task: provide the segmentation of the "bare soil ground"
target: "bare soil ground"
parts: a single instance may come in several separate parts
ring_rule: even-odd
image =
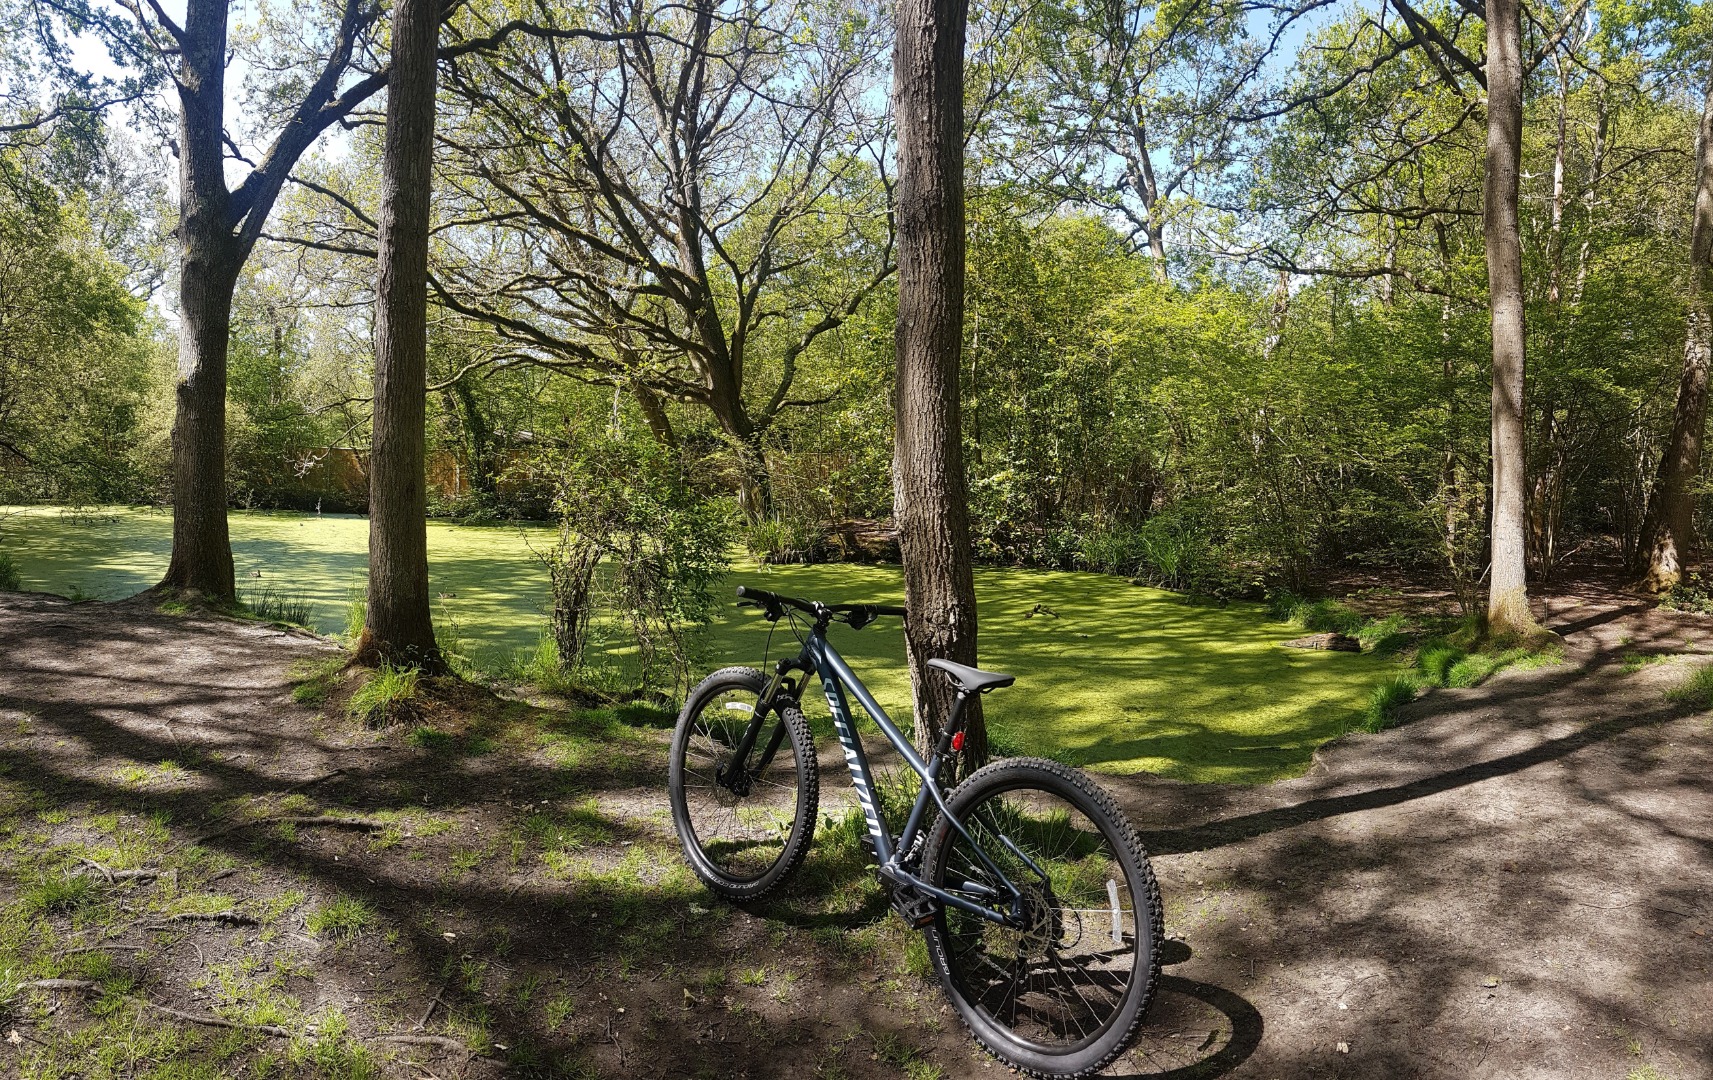
[[[92,604],[10,593],[0,608],[0,1076],[318,1076],[981,1077],[1004,1071],[974,1048],[927,979],[921,948],[888,914],[852,845],[819,846],[787,897],[747,912],[717,904],[683,870],[664,807],[664,727],[646,712],[566,714],[444,686],[427,696],[416,725],[369,731],[343,717],[339,652],[308,636],[223,619],[165,616],[140,603]],[[1103,778],[1143,830],[1168,902],[1169,967],[1143,1039],[1113,1075],[1187,1077],[1705,1078],[1713,1073],[1713,732],[1705,716],[1664,696],[1713,645],[1709,621],[1652,610],[1612,587],[1553,594],[1541,612],[1566,639],[1567,663],[1433,694],[1403,710],[1400,728],[1330,743],[1306,777],[1258,788],[1187,785],[1149,777]],[[840,774],[827,770],[828,814]]]

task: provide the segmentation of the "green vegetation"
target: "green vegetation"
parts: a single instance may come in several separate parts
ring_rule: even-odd
[[[1294,635],[1257,603],[1202,603],[1105,575],[987,568],[977,570],[984,664],[1019,674],[1019,684],[985,699],[997,740],[1016,753],[1042,753],[1116,772],[1155,771],[1192,780],[1263,781],[1306,769],[1314,748],[1357,724],[1372,688],[1395,671],[1386,657],[1281,650],[1279,642]],[[541,534],[505,527],[436,525],[430,529],[432,586],[457,615],[461,634],[489,648],[477,653],[494,671],[539,653],[547,577],[524,545]],[[23,567],[33,589],[64,588],[83,565],[100,568],[81,580],[110,597],[143,587],[164,569],[169,521],[148,511],[116,510],[87,525],[50,510],[31,510],[34,544]],[[361,565],[366,541],[362,519],[247,513],[233,515],[234,544],[241,576],[291,543],[290,568],[275,568],[315,604],[312,624],[325,633],[344,629],[351,569]],[[728,580],[828,600],[899,602],[903,596],[897,567],[834,564],[733,570]],[[858,633],[835,631],[835,641],[896,719],[909,715],[902,638],[895,620],[884,620]],[[762,660],[771,627],[752,612],[727,604],[723,585],[712,622],[693,645],[703,666]],[[395,672],[369,684],[352,698],[365,716],[400,693],[409,675]],[[781,627],[773,634],[773,656],[790,640]],[[1031,614],[1040,604],[1054,613]]]
[[[376,924],[376,915],[370,907],[356,897],[340,896],[310,912],[305,921],[310,933],[334,937],[351,937]]]
[[[415,668],[401,668],[384,665],[366,678],[350,696],[347,706],[347,715],[352,719],[375,726],[402,721],[417,693],[421,673]]]
[[[1700,710],[1713,709],[1713,664],[1703,664],[1695,667],[1675,686],[1667,692],[1668,700],[1691,705]]]

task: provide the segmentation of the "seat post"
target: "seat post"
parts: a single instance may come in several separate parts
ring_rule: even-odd
[[[956,733],[960,730],[967,701],[971,695],[968,690],[960,688],[955,696],[953,708],[946,724],[942,729],[936,751],[939,757],[944,758],[951,750],[951,743]]]

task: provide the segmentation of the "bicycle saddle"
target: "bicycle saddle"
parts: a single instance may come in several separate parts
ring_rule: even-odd
[[[1006,674],[984,671],[942,659],[934,658],[927,661],[928,666],[944,672],[961,688],[968,692],[984,692],[991,689],[1009,686],[1015,682],[1015,676]]]

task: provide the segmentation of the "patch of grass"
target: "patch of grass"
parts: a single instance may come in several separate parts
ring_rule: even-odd
[[[295,626],[309,626],[313,613],[311,603],[302,592],[287,594],[276,592],[272,586],[264,586],[258,590],[239,593],[240,604],[258,619],[271,623]]]
[[[325,904],[317,907],[306,918],[306,924],[309,930],[318,936],[324,935],[337,938],[354,936],[377,922],[377,916],[362,900],[346,896],[341,896]]]
[[[1713,664],[1704,664],[1693,669],[1675,686],[1666,692],[1667,699],[1673,702],[1691,705],[1698,710],[1705,711],[1713,708]]]
[[[289,676],[293,682],[292,697],[295,702],[312,707],[323,705],[330,696],[346,666],[346,660],[343,656],[320,661],[307,660],[295,662],[289,672]]]
[[[1420,682],[1413,673],[1404,673],[1382,683],[1373,690],[1360,725],[1361,730],[1371,733],[1380,732],[1396,723],[1395,713],[1398,708],[1414,700],[1420,691]]]
[[[346,641],[354,643],[359,639],[366,625],[366,596],[361,592],[353,588],[348,598],[344,609],[343,636]]]
[[[1679,654],[1669,653],[1653,653],[1627,652],[1621,655],[1620,672],[1625,675],[1632,674],[1645,668],[1672,660]]]
[[[87,876],[71,876],[49,875],[23,892],[22,905],[26,911],[47,914],[62,913],[81,910],[92,905],[99,899],[94,879]]]
[[[0,591],[17,591],[21,589],[22,581],[21,572],[17,563],[10,554],[0,551]]]
[[[569,994],[561,992],[548,1001],[543,1011],[549,1031],[558,1030],[576,1011],[576,1002]]]
[[[397,667],[385,664],[367,679],[351,696],[347,705],[347,716],[375,728],[401,720],[418,692],[420,671],[412,667]]]

